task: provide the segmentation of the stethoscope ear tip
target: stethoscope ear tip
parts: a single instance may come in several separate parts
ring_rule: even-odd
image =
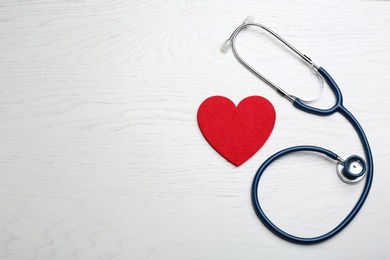
[[[223,43],[221,47],[221,51],[225,53],[229,50],[232,45],[232,39],[230,38],[228,39]],[[243,22],[243,24],[249,23],[254,21],[254,17],[251,15],[247,17]]]
[[[247,17],[243,22],[243,24],[245,24],[249,22],[253,22],[254,21],[254,17],[251,15]]]
[[[221,51],[225,53],[229,50],[232,44],[232,43],[231,39],[227,39],[222,45],[221,47]]]

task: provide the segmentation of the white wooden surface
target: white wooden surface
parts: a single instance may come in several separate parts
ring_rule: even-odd
[[[390,1],[230,1],[194,1],[56,0],[50,1],[0,0],[0,259],[333,259],[390,259],[390,178],[389,171]],[[273,153],[289,146],[307,144],[323,146],[341,155],[362,152],[358,138],[348,123],[339,115],[323,118],[301,112],[242,67],[231,53],[223,54],[219,51],[221,44],[249,13],[281,35],[323,67],[333,76],[343,91],[345,104],[361,122],[371,143],[375,162],[375,175],[371,192],[361,212],[343,232],[327,242],[312,246],[295,245],[279,239],[264,227],[253,211],[250,198],[250,189],[255,172],[261,163]],[[360,195],[363,184],[349,186],[338,180],[333,162],[312,154],[289,156],[271,167],[262,181],[260,195],[266,212],[275,223],[295,235],[310,236],[322,234],[337,225],[351,209]],[[216,94],[228,97],[237,103],[248,95],[266,96],[274,105],[277,113],[276,126],[268,142],[255,156],[238,168],[228,163],[207,144],[197,127],[196,114],[198,106],[205,98]],[[318,89],[318,81],[302,62],[266,34],[252,29],[240,34],[237,45],[245,56],[267,76],[296,95],[314,95]],[[315,104],[322,107],[331,105],[335,99],[327,88],[323,97]]]

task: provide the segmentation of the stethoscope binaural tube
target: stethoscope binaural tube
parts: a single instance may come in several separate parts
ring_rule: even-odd
[[[322,68],[317,65],[307,56],[299,51],[281,37],[271,30],[263,25],[253,22],[253,17],[248,17],[243,24],[236,28],[228,40],[226,40],[221,49],[225,53],[231,46],[235,56],[241,64],[254,74],[291,101],[295,107],[305,112],[321,116],[327,116],[339,112],[352,124],[360,139],[365,153],[366,161],[357,155],[353,155],[342,157],[326,149],[316,146],[298,146],[287,148],[276,153],[267,159],[260,167],[256,173],[253,181],[251,193],[253,207],[259,218],[267,228],[280,237],[291,242],[301,244],[313,244],[322,242],[334,236],[344,229],[353,219],[357,214],[363,205],[369,193],[373,179],[373,160],[371,150],[366,136],[361,126],[355,118],[343,105],[343,98],[340,90],[336,83],[328,73]],[[351,211],[341,223],[332,230],[327,233],[317,237],[309,238],[298,237],[290,234],[280,229],[268,219],[261,207],[258,197],[258,188],[261,176],[270,164],[284,155],[302,151],[306,151],[320,153],[338,161],[337,173],[344,182],[351,184],[357,183],[366,177],[366,183],[359,199]],[[265,30],[278,39],[298,55],[310,65],[314,67],[317,73],[326,80],[336,97],[336,102],[334,106],[328,109],[322,109],[313,107],[306,104],[300,99],[288,93],[268,79],[242,59],[242,58],[237,52],[235,45],[236,35],[248,26],[255,26]]]

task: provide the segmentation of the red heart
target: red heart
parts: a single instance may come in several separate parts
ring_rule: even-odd
[[[202,133],[211,146],[225,158],[233,164],[237,166],[241,165],[251,157],[262,147],[269,137],[274,127],[276,115],[273,105],[265,98],[258,96],[251,96],[244,99],[237,106],[228,98],[221,96],[214,96],[206,99],[200,106],[198,110],[198,123]]]

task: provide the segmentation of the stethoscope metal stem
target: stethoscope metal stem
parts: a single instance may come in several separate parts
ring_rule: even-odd
[[[275,32],[269,28],[259,23],[249,22],[245,22],[234,30],[234,31],[230,37],[229,40],[231,40],[237,36],[240,31],[249,26],[255,26],[261,28],[265,30],[282,42],[284,44],[298,55],[303,59],[309,64],[314,66],[317,70],[320,67],[314,63],[309,57],[301,52],[284,39],[279,35]]]
[[[295,96],[291,95],[286,91],[274,83],[246,62],[238,53],[236,47],[235,40],[239,32],[249,26],[255,26],[264,29],[279,40],[299,56],[309,65],[312,66],[317,70],[320,67],[314,63],[308,56],[302,53],[298,50],[276,33],[267,27],[261,24],[252,22],[244,22],[243,24],[236,28],[232,34],[229,38],[225,43],[227,47],[232,46],[233,53],[239,62],[250,71],[255,75],[266,83],[285,97],[291,102],[294,102],[296,98]]]

